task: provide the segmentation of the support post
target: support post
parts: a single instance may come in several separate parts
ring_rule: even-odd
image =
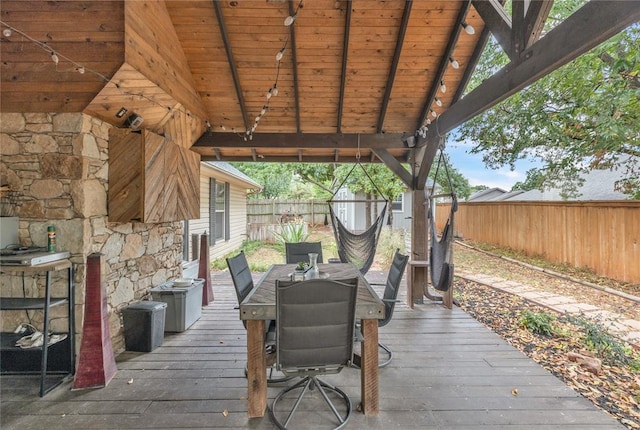
[[[407,296],[408,305],[412,308],[415,303],[423,303],[424,292],[428,281],[428,237],[427,210],[424,189],[417,189],[412,191],[412,210],[411,251],[410,260],[408,265],[409,269],[409,276],[407,284],[409,290]]]
[[[106,286],[102,279],[103,267],[103,261],[102,254],[96,253],[87,256],[87,274],[82,337],[78,364],[72,388],[76,389],[97,388],[106,386],[115,375],[117,370],[109,329],[109,318],[107,305]]]
[[[206,231],[205,231],[200,240],[199,266],[198,277],[205,280],[203,287],[202,306],[206,306],[214,300],[211,278],[211,270],[209,266],[209,236]]]

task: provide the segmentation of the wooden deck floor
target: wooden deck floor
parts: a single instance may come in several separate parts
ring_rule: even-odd
[[[395,351],[394,361],[380,372],[380,415],[368,418],[356,411],[346,427],[354,429],[560,429],[590,430],[623,429],[622,425],[581,397],[559,380],[459,309],[447,310],[435,304],[418,305],[412,310],[400,303],[391,323],[380,331],[380,339]],[[71,391],[69,381],[42,398],[38,398],[38,378],[29,376],[1,376],[0,428],[5,429],[183,429],[222,428],[273,429],[268,415],[261,419],[248,419],[246,411],[246,380],[243,374],[245,362],[245,331],[237,315],[235,294],[230,283],[220,284],[214,279],[215,302],[203,310],[202,318],[184,333],[166,335],[162,346],[150,353],[124,352],[117,357],[118,372],[108,386],[100,389]],[[349,368],[327,379],[344,389],[357,405],[360,394],[358,369]],[[311,413],[306,428],[320,428]],[[273,386],[268,391],[270,401],[280,388]]]

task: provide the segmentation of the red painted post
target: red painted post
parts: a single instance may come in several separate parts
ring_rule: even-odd
[[[87,256],[87,277],[85,299],[82,337],[78,363],[73,383],[71,389],[97,388],[106,386],[117,372],[114,353],[111,341],[109,326],[109,319],[105,284],[102,280],[102,254],[95,253]]]

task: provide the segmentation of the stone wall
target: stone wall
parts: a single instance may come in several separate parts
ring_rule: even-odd
[[[47,246],[47,225],[55,225],[58,250],[70,251],[74,265],[76,294],[76,332],[81,336],[86,282],[85,265],[87,256],[93,253],[101,253],[105,262],[103,275],[108,299],[109,321],[114,350],[119,351],[124,348],[120,310],[129,303],[145,298],[150,288],[176,276],[180,276],[182,255],[182,222],[154,224],[132,223],[109,223],[107,219],[108,161],[108,131],[111,126],[97,119],[78,113],[48,114],[44,113],[24,114],[2,113],[0,117],[0,184],[10,186],[10,192],[1,199],[2,216],[18,215],[20,222],[19,239],[23,246]],[[11,330],[29,318],[41,328],[42,316],[32,312],[27,316],[24,311],[3,312],[0,324],[1,331]],[[23,295],[23,279],[18,276],[3,276],[0,284],[4,295],[9,290],[15,295]],[[44,276],[25,280],[24,291],[31,295],[41,294],[44,286]],[[66,287],[66,279],[61,273],[54,276],[54,293],[63,294]],[[55,317],[65,315],[64,309],[55,309],[53,330],[62,330],[66,325],[66,320]]]

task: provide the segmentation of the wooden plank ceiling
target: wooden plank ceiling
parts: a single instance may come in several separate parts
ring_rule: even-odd
[[[483,28],[483,21],[469,1],[343,0],[254,0],[232,1],[188,0],[144,1],[3,1],[1,7],[2,25],[18,31],[2,36],[2,112],[85,112],[120,127],[132,111],[144,118],[143,127],[161,133],[175,112],[183,113],[210,126],[205,134],[195,133],[188,144],[205,159],[271,161],[354,161],[359,152],[363,161],[380,161],[373,152],[380,147],[402,162],[407,161],[409,152],[402,142],[402,137],[412,135],[435,114],[441,114],[453,103],[459,84],[464,82]],[[467,34],[460,24],[463,20],[475,28],[475,34]],[[284,26],[285,17],[298,13],[292,26]],[[267,92],[277,84],[278,94],[267,99]],[[53,51],[61,58],[57,66],[50,57]],[[115,116],[122,106],[128,110],[123,117]],[[280,62],[275,55],[285,48]],[[449,57],[461,65],[454,69]],[[86,68],[85,73],[78,73],[79,66]]]

